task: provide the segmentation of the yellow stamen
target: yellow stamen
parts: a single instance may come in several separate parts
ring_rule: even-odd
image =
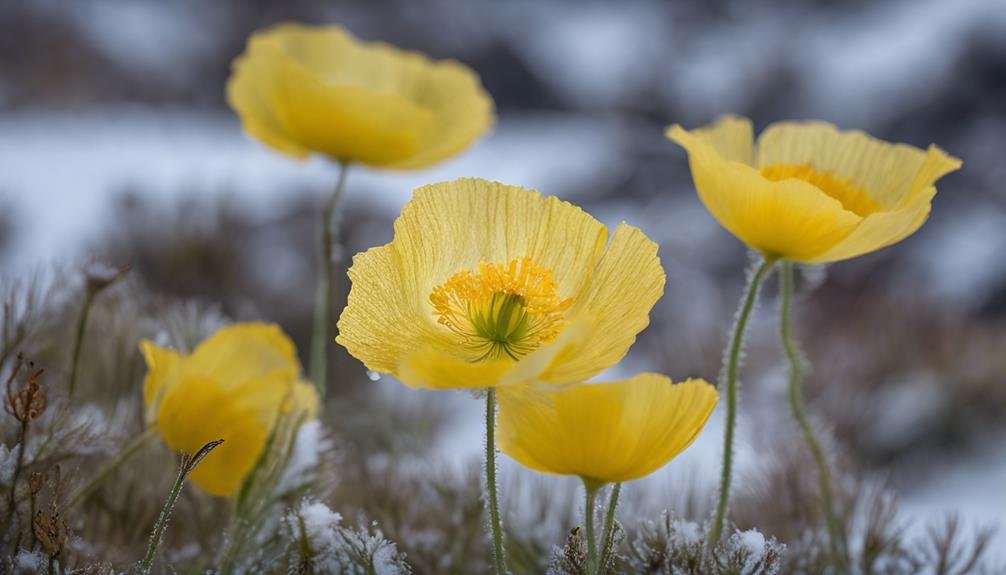
[[[850,181],[826,171],[818,170],[807,164],[775,164],[761,167],[762,176],[772,181],[779,181],[787,179],[798,179],[806,182],[818,188],[829,196],[839,201],[845,209],[862,217],[865,217],[881,208],[869,196],[865,191]]]
[[[505,264],[479,262],[477,274],[467,270],[459,271],[443,284],[433,289],[430,299],[439,323],[461,337],[463,345],[478,354],[474,360],[510,358],[516,360],[542,345],[555,339],[561,329],[565,310],[572,304],[572,298],[561,299],[557,293],[558,286],[552,278],[550,271],[537,265],[528,257],[514,259]]]

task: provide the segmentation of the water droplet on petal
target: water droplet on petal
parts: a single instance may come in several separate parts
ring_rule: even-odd
[[[368,379],[375,382],[380,380],[381,378],[381,374],[375,371],[369,370],[366,373]]]

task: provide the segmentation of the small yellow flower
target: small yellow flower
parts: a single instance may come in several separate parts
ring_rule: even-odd
[[[149,425],[155,425],[165,443],[174,450],[193,454],[209,441],[223,438],[225,442],[200,464],[190,476],[202,489],[214,495],[225,496],[234,494],[257,461],[280,414],[296,410],[313,417],[317,409],[317,398],[312,386],[299,380],[301,370],[294,345],[278,326],[258,323],[241,323],[222,328],[199,345],[191,355],[185,355],[157,346],[146,339],[140,343],[148,370],[144,383],[144,397]]]
[[[311,26],[286,22],[251,35],[245,52],[235,60],[227,89],[227,101],[240,117],[246,131],[274,149],[301,159],[314,152],[342,161],[396,169],[422,168],[457,154],[491,128],[494,120],[493,103],[473,71],[456,61],[432,61],[420,53],[402,51],[388,44],[360,42],[340,26]]]
[[[891,245],[914,233],[927,219],[936,190],[933,184],[942,176],[959,168],[962,162],[932,145],[925,151],[903,144],[889,144],[858,131],[843,132],[824,122],[784,122],[770,125],[755,142],[750,120],[728,116],[707,127],[689,132],[674,124],[666,135],[687,150],[695,185],[705,206],[722,225],[749,246],[769,257],[808,263],[826,263],[855,257]]]
[[[665,376],[646,373],[621,381],[581,384],[548,391],[528,389],[503,390],[499,395],[498,447],[505,453],[527,467],[542,472],[579,476],[588,485],[595,488],[607,483],[628,481],[640,478],[657,470],[688,447],[701,431],[718,400],[718,392],[704,380],[692,379],[675,385]]]
[[[532,190],[476,179],[463,179],[419,188],[396,222],[393,242],[356,255],[349,273],[352,283],[348,304],[340,317],[338,341],[371,370],[391,374],[409,386],[434,389],[490,387],[533,379],[549,383],[581,382],[618,362],[648,323],[651,308],[663,292],[665,276],[657,255],[657,246],[638,229],[621,223],[609,239],[605,226],[575,206]]]

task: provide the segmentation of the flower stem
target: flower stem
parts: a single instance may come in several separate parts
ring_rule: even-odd
[[[597,488],[585,482],[585,514],[586,536],[588,547],[588,561],[587,570],[588,574],[593,574],[598,572],[598,566],[597,547],[594,532],[594,511],[596,499]]]
[[[91,493],[124,463],[130,459],[144,447],[148,441],[156,435],[156,427],[151,426],[124,446],[116,456],[110,461],[92,478],[82,487],[74,492],[68,500],[67,509],[71,508],[81,501]]]
[[[738,395],[738,377],[744,339],[748,321],[762,284],[776,262],[775,258],[766,257],[750,276],[744,297],[733,327],[726,363],[726,380],[727,408],[724,441],[722,470],[719,499],[710,534],[709,545],[713,546],[719,541],[722,534],[728,507],[732,473],[734,435],[737,411]]]
[[[780,336],[790,367],[790,373],[788,390],[791,409],[817,465],[820,496],[829,536],[831,552],[840,570],[844,571],[846,567],[845,543],[843,530],[835,513],[833,493],[828,463],[823,449],[807,417],[802,392],[802,383],[804,364],[796,343],[792,335],[792,304],[794,289],[793,263],[785,262],[782,267],[780,278],[781,303],[780,312]]]
[[[621,483],[616,483],[612,488],[604,525],[604,530],[602,536],[602,543],[600,563],[598,571],[601,572],[604,566],[608,564],[614,553],[614,529],[616,513],[620,493]]]
[[[97,292],[88,286],[84,297],[81,311],[77,321],[69,374],[68,397],[72,400],[74,393],[77,381],[79,360],[85,335],[88,317]]]
[[[329,344],[329,329],[331,324],[333,265],[333,246],[338,237],[338,222],[337,213],[344,191],[349,165],[340,161],[335,189],[323,208],[320,238],[320,247],[316,287],[316,293],[310,357],[310,377],[316,388],[320,399],[324,398],[327,386],[327,360]]]
[[[493,543],[494,564],[496,575],[507,574],[504,553],[502,528],[500,518],[498,499],[496,475],[495,419],[496,404],[495,399],[495,390],[491,388],[487,390],[486,411],[486,460],[485,464],[486,472],[487,503],[489,509],[491,534]]]
[[[194,455],[183,454],[178,474],[163,508],[155,524],[145,556],[140,565],[139,572],[144,575],[150,573],[154,555],[169,521],[173,508],[188,475],[195,469],[199,462],[218,446],[223,443],[223,440],[215,440],[206,444]]]

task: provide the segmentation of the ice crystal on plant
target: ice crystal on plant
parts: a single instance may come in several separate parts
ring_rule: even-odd
[[[385,538],[375,525],[370,530],[342,525],[342,516],[323,503],[305,499],[298,508],[286,516],[284,533],[289,544],[290,569],[294,572],[301,572],[394,575],[411,573],[403,555],[399,553],[395,544]]]

